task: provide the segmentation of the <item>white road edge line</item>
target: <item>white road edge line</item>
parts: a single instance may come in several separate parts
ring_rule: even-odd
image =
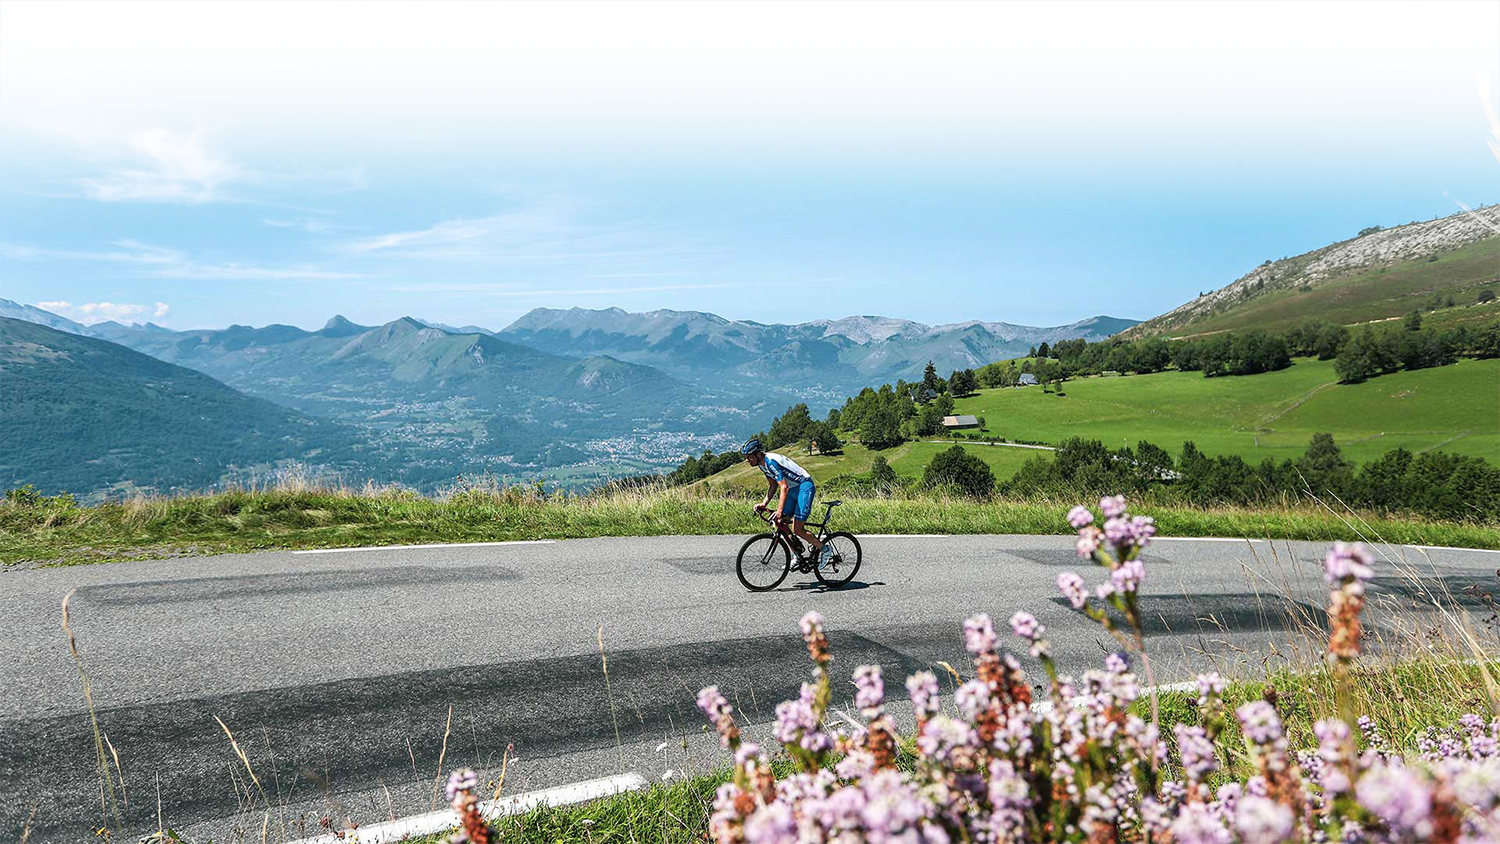
[[[1447,546],[1434,546],[1407,544],[1401,547],[1415,548],[1422,550],[1456,551],[1465,551],[1487,553],[1500,553],[1500,550],[1492,549],[1467,548]]]
[[[951,538],[953,535],[941,534],[855,534],[859,538]]]
[[[624,774],[585,781],[543,790],[519,794],[480,804],[481,814],[487,818],[523,813],[541,806],[557,807],[584,802],[642,788],[648,784],[636,771]],[[342,839],[331,833],[295,841],[290,844],[386,844],[445,831],[458,825],[458,816],[451,808],[342,831]]]
[[[391,550],[410,550],[452,548],[487,547],[525,545],[537,545],[554,544],[555,540],[528,540],[524,541],[510,541],[459,543],[437,543],[433,544],[350,547],[318,549],[294,550],[293,555],[323,554]]]
[[[1235,537],[1166,537],[1159,536],[1152,538],[1152,543],[1167,541],[1216,542],[1227,542],[1242,543],[1246,542],[1257,543],[1262,543],[1266,540]]]

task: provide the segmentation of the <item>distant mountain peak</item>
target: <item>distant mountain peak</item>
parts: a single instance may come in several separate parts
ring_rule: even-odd
[[[321,336],[333,338],[349,337],[364,333],[372,329],[370,327],[357,324],[350,321],[341,315],[335,315],[316,333]]]

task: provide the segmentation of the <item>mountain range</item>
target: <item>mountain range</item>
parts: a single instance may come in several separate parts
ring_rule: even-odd
[[[595,483],[607,477],[660,470],[703,448],[722,449],[795,402],[808,401],[818,413],[869,383],[919,377],[928,359],[946,372],[1025,352],[1034,343],[1081,336],[1096,340],[1133,323],[1103,316],[1054,329],[976,322],[934,327],[906,320],[867,316],[790,325],[735,321],[702,312],[537,309],[498,332],[471,326],[459,329],[406,316],[378,326],[359,325],[337,315],[315,332],[284,324],[177,331],[153,324],[79,323],[34,307],[0,299],[0,314],[117,346],[216,379],[225,390],[277,404],[303,419],[330,423],[341,433],[330,438],[357,451],[319,464],[429,489],[458,475],[486,472],[513,479],[545,473],[567,484]],[[258,462],[317,457],[318,451],[289,447],[273,455],[256,453]],[[0,387],[37,378],[18,364],[0,373]],[[36,343],[49,351],[30,361],[73,361],[61,344]],[[60,377],[54,401],[67,402],[76,381]],[[161,487],[145,476],[131,476],[132,484]],[[82,393],[112,404],[111,392]],[[101,469],[96,489],[115,476]],[[191,482],[202,482],[203,473],[189,473]]]
[[[668,310],[632,313],[616,308],[597,310],[536,308],[502,330],[498,336],[553,353],[605,354],[619,359],[654,366],[688,381],[710,378],[716,383],[791,382],[838,398],[872,384],[918,378],[929,360],[944,374],[1023,354],[1039,343],[1078,338],[1098,341],[1135,324],[1134,320],[1097,316],[1064,326],[1041,327],[974,321],[936,326],[879,316],[858,316],[788,325],[729,320],[711,313]]]

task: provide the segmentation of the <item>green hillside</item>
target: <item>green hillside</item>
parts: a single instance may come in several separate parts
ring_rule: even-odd
[[[1267,457],[1279,461],[1302,456],[1315,432],[1328,431],[1351,461],[1362,465],[1399,446],[1418,453],[1435,449],[1500,462],[1500,360],[1463,360],[1450,366],[1389,374],[1355,385],[1338,384],[1332,362],[1301,358],[1289,369],[1252,376],[1205,378],[1200,373],[1171,371],[1148,375],[1085,378],[1066,382],[1063,394],[1045,392],[1039,387],[988,389],[956,402],[955,413],[986,417],[985,435],[1020,442],[1055,444],[1072,437],[1098,440],[1115,449],[1147,440],[1176,454],[1188,439],[1209,455],[1236,454],[1255,465]],[[808,455],[801,444],[782,448],[820,480],[867,473],[876,454],[882,454],[900,476],[918,477],[937,452],[952,445],[918,440],[876,452],[852,442],[835,456]],[[1050,452],[965,441],[962,445],[990,465],[999,481],[1011,477],[1026,460]],[[757,489],[764,483],[758,471],[739,463],[707,479],[712,484]]]
[[[1242,304],[1170,332],[1175,336],[1254,328],[1284,330],[1313,317],[1345,325],[1399,317],[1427,304],[1434,294],[1453,297],[1456,304],[1466,306],[1455,311],[1477,317],[1494,316],[1500,307],[1475,305],[1478,292],[1485,287],[1496,287],[1500,256],[1500,239],[1491,239],[1436,256],[1436,261],[1425,258],[1365,269],[1306,290],[1286,288],[1248,299]]]
[[[1199,373],[1169,371],[1155,374],[1082,379],[1067,382],[1062,396],[1035,388],[982,390],[977,396],[957,400],[955,412],[986,416],[989,434],[1010,439],[1054,443],[1074,436],[1097,439],[1115,448],[1147,440],[1176,453],[1184,440],[1192,440],[1207,454],[1238,454],[1253,463],[1269,457],[1279,460],[1300,456],[1314,432],[1330,431],[1349,459],[1361,464],[1399,446],[1416,452],[1436,448],[1500,462],[1500,360],[1463,360],[1451,366],[1390,374],[1355,385],[1338,384],[1332,362],[1304,358],[1282,371],[1239,377],[1205,378]]]
[[[1311,318],[1347,325],[1399,317],[1414,310],[1445,306],[1448,311],[1477,310],[1493,318],[1495,305],[1475,307],[1482,290],[1500,290],[1500,206],[1489,206],[1443,218],[1385,228],[1373,227],[1352,238],[1298,255],[1267,261],[1226,286],[1204,293],[1175,309],[1121,332],[1127,338],[1158,335],[1181,337],[1249,328],[1284,330]]]
[[[0,318],[0,444],[0,489],[30,483],[44,491],[66,491],[85,494],[109,488],[168,490],[205,487],[254,468],[269,468],[279,461],[340,462],[351,457],[349,430],[243,394],[207,376],[101,340],[87,338],[19,320]]]

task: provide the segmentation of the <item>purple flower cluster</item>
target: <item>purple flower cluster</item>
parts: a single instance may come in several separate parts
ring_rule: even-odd
[[[1132,516],[1127,512],[1124,497],[1116,495],[1100,499],[1100,509],[1105,517],[1102,528],[1096,525],[1093,513],[1081,504],[1068,512],[1068,521],[1077,531],[1076,550],[1080,558],[1093,561],[1109,570],[1109,579],[1094,588],[1092,596],[1128,613],[1133,611],[1129,601],[1145,579],[1145,566],[1138,556],[1156,534],[1154,519],[1144,516]],[[1074,572],[1064,572],[1057,577],[1057,587],[1074,609],[1082,610],[1108,627],[1103,611],[1089,607],[1090,592],[1084,579]]]
[[[1337,541],[1324,557],[1325,578],[1332,586],[1354,580],[1365,581],[1373,576],[1373,555],[1360,543],[1349,544]]]
[[[465,768],[455,770],[451,773],[446,785],[445,795],[448,802],[452,803],[460,794],[472,791],[478,785],[478,776],[473,770]]]
[[[855,669],[853,677],[856,688],[855,705],[860,711],[862,716],[868,720],[878,717],[884,711],[884,687],[880,665],[864,665]]]
[[[1253,744],[1263,746],[1273,744],[1283,737],[1282,727],[1279,715],[1271,704],[1263,700],[1249,702],[1239,707],[1235,713],[1240,723],[1245,736]]]
[[[982,613],[968,619],[964,623],[964,631],[965,646],[969,653],[976,655],[993,651],[996,647],[998,641],[992,620],[987,614]]]
[[[1089,599],[1089,594],[1085,580],[1074,572],[1063,572],[1057,576],[1057,587],[1068,600],[1074,609],[1083,609]]]
[[[922,671],[908,677],[906,686],[915,716],[920,722],[930,719],[940,711],[940,691],[936,675],[929,671]]]
[[[1329,718],[1314,725],[1318,747],[1292,758],[1281,715],[1270,700],[1253,700],[1233,711],[1256,772],[1246,782],[1225,781],[1221,762],[1238,752],[1219,743],[1226,722],[1224,678],[1208,672],[1197,679],[1200,724],[1175,724],[1171,751],[1157,724],[1138,715],[1139,683],[1125,654],[1108,654],[1104,668],[1075,677],[1060,673],[1045,652],[1045,626],[1024,610],[1010,617],[1011,631],[1031,644],[1049,674],[1051,706],[1032,705],[1031,690],[1016,659],[999,651],[994,622],[984,614],[963,623],[964,645],[973,657],[975,676],[955,689],[952,708],[944,712],[936,675],[923,671],[905,680],[918,727],[904,742],[885,708],[885,682],[878,665],[861,665],[853,673],[854,703],[863,721],[850,736],[823,724],[829,691],[823,619],[811,613],[802,620],[816,678],[796,699],[777,705],[773,736],[802,767],[778,782],[760,748],[735,740],[735,777],[716,794],[709,834],[717,844],[853,844],[857,842],[1080,842],[1161,841],[1176,844],[1330,844],[1337,842],[1478,844],[1500,841],[1500,721],[1467,716],[1452,728],[1431,730],[1418,740],[1420,754],[1407,760],[1389,749],[1372,720],[1359,719],[1366,751],[1360,754],[1350,724]],[[1111,574],[1099,591],[1127,615],[1145,573],[1137,554],[1156,532],[1151,521],[1129,517],[1122,497],[1100,500],[1105,526],[1099,529],[1087,508],[1074,508],[1067,517]],[[1370,559],[1358,546],[1336,546],[1324,563],[1331,584],[1340,591],[1369,577]],[[1071,573],[1058,577],[1059,589],[1075,607],[1098,619],[1083,578]],[[734,720],[727,701],[711,686],[699,695],[699,706],[716,726]],[[913,748],[917,759],[897,767],[898,747]],[[829,769],[831,749],[842,757]]]

